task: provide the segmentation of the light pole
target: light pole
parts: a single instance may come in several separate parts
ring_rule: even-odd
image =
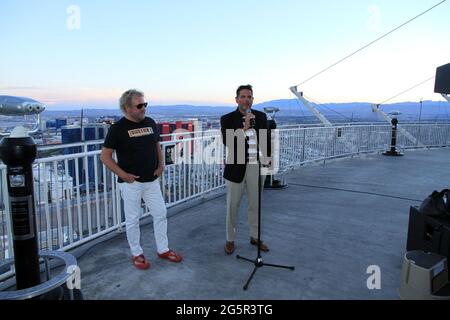
[[[420,101],[420,105],[419,118],[419,131],[418,133],[417,146],[418,144],[421,139],[421,118],[422,110],[423,100],[421,97]]]
[[[420,101],[420,105],[419,120],[419,126],[421,122],[422,107],[423,105],[423,101],[422,97]]]

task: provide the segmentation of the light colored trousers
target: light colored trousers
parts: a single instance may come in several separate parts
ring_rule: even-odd
[[[137,256],[143,253],[143,249],[140,245],[140,229],[139,220],[142,214],[141,199],[143,199],[153,218],[154,234],[158,253],[163,253],[168,251],[167,223],[167,211],[164,200],[161,193],[159,178],[154,181],[142,183],[136,181],[132,183],[118,183],[124,203],[126,230],[127,239],[133,256]]]
[[[258,178],[259,174],[258,169],[258,164],[247,164],[244,178],[241,183],[237,183],[226,180],[227,188],[227,208],[226,225],[227,241],[234,241],[236,232],[236,228],[238,217],[238,212],[245,186],[246,187],[248,204],[248,220],[250,231],[250,236],[257,239],[258,235]],[[261,175],[261,193],[264,186],[265,176]]]

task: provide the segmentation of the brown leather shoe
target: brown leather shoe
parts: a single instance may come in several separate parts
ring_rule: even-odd
[[[268,246],[267,245],[262,242],[264,241],[260,241],[259,246],[261,251],[266,252],[270,251],[269,250]],[[251,237],[250,242],[251,244],[256,246],[258,242],[257,239],[252,238],[254,237]]]
[[[229,255],[233,253],[235,248],[234,246],[234,242],[232,241],[227,241],[224,248],[225,253]]]

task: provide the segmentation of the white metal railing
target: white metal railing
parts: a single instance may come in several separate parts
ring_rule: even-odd
[[[280,164],[280,170],[296,167],[304,163],[331,158],[347,156],[365,152],[375,152],[386,148],[390,144],[391,134],[391,127],[388,125],[381,125],[359,126],[354,125],[352,126],[326,127],[305,128],[295,129],[279,130],[279,136],[280,154],[279,158]]]
[[[39,153],[53,152],[51,156],[38,158],[33,165],[34,175],[34,192],[39,245],[40,249],[55,250],[67,250],[123,227],[124,219],[123,208],[116,182],[116,176],[105,167],[99,159],[102,140],[59,146],[47,146],[38,148]],[[276,160],[280,171],[295,168],[308,162],[386,150],[390,147],[391,137],[391,125],[378,123],[369,125],[348,125],[329,127],[292,127],[276,130],[274,135],[278,143],[275,149]],[[225,152],[219,130],[205,132],[200,136],[168,141],[161,142],[166,163],[166,169],[160,180],[163,195],[168,207],[202,196],[214,190],[224,190],[225,183],[223,172]],[[450,147],[450,124],[407,124],[401,126],[426,147]],[[6,166],[0,163],[0,262],[13,254],[11,246],[11,227],[8,194],[6,186]],[[415,148],[419,145],[414,145],[399,132],[397,141],[401,148]],[[144,216],[150,213],[143,207]]]

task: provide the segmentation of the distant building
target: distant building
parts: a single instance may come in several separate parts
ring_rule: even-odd
[[[57,173],[54,172],[55,168],[51,166],[40,163],[33,165],[33,169],[34,189],[39,198],[34,200],[36,200],[38,204],[44,204],[46,198],[48,203],[56,201],[59,199],[69,199],[72,197],[73,187],[73,178],[69,175],[64,175],[62,168],[57,168]]]
[[[192,120],[183,121],[169,122],[165,122],[157,123],[158,129],[161,135],[165,135],[162,137],[162,141],[168,141],[172,140],[169,134],[176,132],[187,132],[192,133],[201,130],[201,121],[196,119]],[[175,137],[178,139],[182,139],[183,135],[182,135]]]
[[[73,125],[61,127],[61,140],[63,144],[67,144],[98,140],[104,139],[110,125],[104,124],[88,124],[83,126],[83,133],[81,130],[81,126]],[[76,168],[75,161],[78,161],[78,174],[79,184],[84,184],[86,179],[85,164],[81,158],[77,160],[70,160],[68,168],[69,174],[73,179],[76,184]],[[94,156],[88,158],[88,166],[87,166],[89,185],[93,184],[95,180],[95,169],[94,167],[95,163]],[[84,151],[82,146],[76,146],[72,147],[68,147],[64,148],[64,154],[70,154],[79,153]],[[99,182],[103,174],[101,163],[97,158],[97,176]],[[100,150],[101,144],[87,145],[87,152],[91,151]]]
[[[110,125],[120,120],[121,118],[121,116],[112,116],[108,115],[110,116],[103,116],[99,118],[96,119],[96,122],[99,123],[108,124]]]
[[[45,124],[47,129],[50,128],[56,128],[56,120],[46,120]]]
[[[56,127],[56,129],[62,129],[60,128],[67,125],[67,119],[55,119]]]

